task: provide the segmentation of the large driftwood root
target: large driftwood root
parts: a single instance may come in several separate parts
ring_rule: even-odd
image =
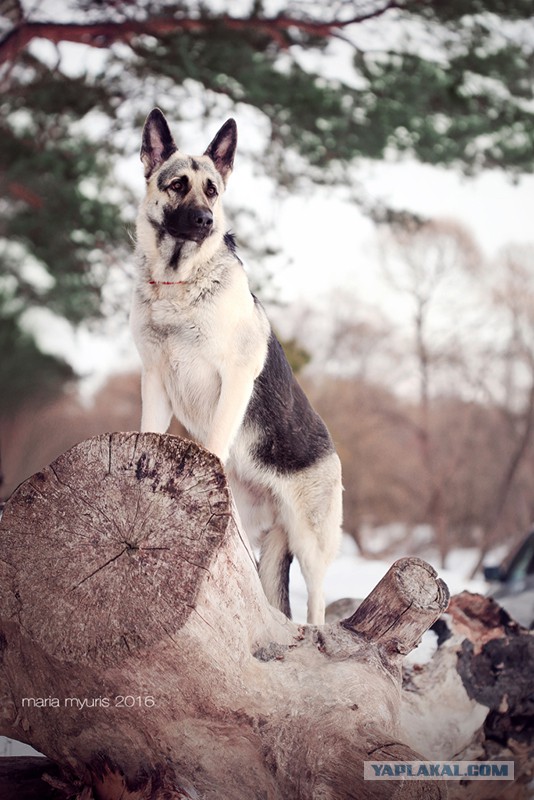
[[[267,604],[250,549],[236,520],[224,474],[218,459],[191,443],[174,437],[151,434],[111,434],[82,442],[21,486],[7,505],[0,527],[0,733],[33,745],[61,768],[61,778],[78,798],[199,798],[203,800],[349,800],[353,798],[445,798],[445,783],[363,782],[364,760],[416,760],[420,757],[399,736],[401,659],[445,608],[448,593],[431,568],[415,558],[398,561],[366,601],[367,609],[342,622],[321,627],[297,626]]]
[[[515,779],[511,784],[503,781],[457,781],[449,785],[449,797],[461,800],[526,800],[532,797],[530,785],[534,774],[534,710],[532,668],[534,661],[534,636],[515,622],[494,600],[464,591],[451,599],[448,611],[435,627],[439,635],[437,649],[429,663],[405,669],[401,718],[404,739],[428,758],[443,760],[514,761]],[[439,725],[436,725],[436,705],[439,709]]]

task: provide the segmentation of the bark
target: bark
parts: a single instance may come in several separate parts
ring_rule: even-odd
[[[401,558],[395,563],[370,595],[361,603],[352,616],[341,624],[376,643],[389,652],[407,654],[416,647],[420,640],[422,633],[430,627],[429,620],[435,621],[449,601],[449,592],[444,582],[438,578],[435,570],[420,558]]]
[[[403,8],[403,3],[391,0],[368,12],[341,19],[334,18],[321,20],[283,14],[272,17],[261,16],[235,17],[225,14],[218,17],[152,16],[145,19],[123,19],[117,22],[111,21],[80,23],[33,22],[22,20],[0,40],[0,63],[14,60],[34,38],[44,38],[56,44],[65,41],[84,44],[93,47],[107,47],[118,41],[128,44],[135,36],[148,35],[161,38],[184,31],[190,31],[208,34],[214,32],[222,26],[232,30],[254,31],[255,35],[262,34],[285,49],[294,43],[294,30],[309,36],[325,38],[334,36],[345,27],[379,17],[391,9]]]
[[[222,467],[214,456],[184,439],[152,434],[111,434],[84,441],[19,487],[6,506],[0,530],[0,734],[31,744],[60,767],[65,796],[103,800],[183,798],[247,800],[348,800],[352,798],[445,798],[446,783],[363,782],[363,760],[417,760],[420,756],[403,741],[399,726],[401,657],[443,611],[448,596],[432,569],[417,559],[398,562],[367,599],[367,615],[357,612],[349,620],[320,627],[297,625],[269,606],[260,585],[253,555],[237,521]]]

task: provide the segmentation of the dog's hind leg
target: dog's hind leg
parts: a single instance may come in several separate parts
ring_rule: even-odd
[[[269,603],[283,612],[287,617],[291,618],[291,613],[289,595],[289,572],[293,556],[289,549],[287,533],[282,526],[276,526],[263,535],[260,547],[259,574],[263,588]]]
[[[325,558],[325,554],[321,551],[315,539],[314,531],[309,530],[301,539],[299,536],[299,543],[303,547],[298,547],[295,553],[307,588],[307,623],[315,625],[324,624],[325,611],[324,588],[324,580],[329,561]]]
[[[324,581],[327,569],[337,554],[341,539],[342,505],[341,466],[337,455],[333,454],[310,468],[297,479],[287,485],[285,494],[281,499],[284,520],[287,525],[289,548],[299,562],[306,585],[308,594],[307,623],[317,625],[324,624],[325,603],[324,598]]]

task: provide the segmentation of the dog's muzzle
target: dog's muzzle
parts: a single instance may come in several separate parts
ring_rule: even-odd
[[[195,207],[180,207],[165,213],[164,226],[166,232],[177,239],[189,240],[199,243],[203,242],[212,231],[213,227],[213,214],[209,208]]]

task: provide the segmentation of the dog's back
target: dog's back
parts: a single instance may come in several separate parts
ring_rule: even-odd
[[[269,601],[289,615],[288,579],[292,554],[297,555],[308,589],[308,621],[320,624],[324,618],[322,591],[325,569],[338,548],[341,519],[341,481],[339,461],[328,431],[296,381],[260,303],[251,295],[244,269],[236,253],[233,238],[226,233],[220,197],[232,167],[236,141],[235,124],[229,120],[200,158],[178,153],[162,114],[156,110],[148,118],[144,133],[142,154],[149,187],[138,217],[138,277],[132,312],[132,329],[143,363],[143,430],[166,432],[172,412],[198,441],[221,458],[226,468],[246,532],[260,548],[260,576]]]

